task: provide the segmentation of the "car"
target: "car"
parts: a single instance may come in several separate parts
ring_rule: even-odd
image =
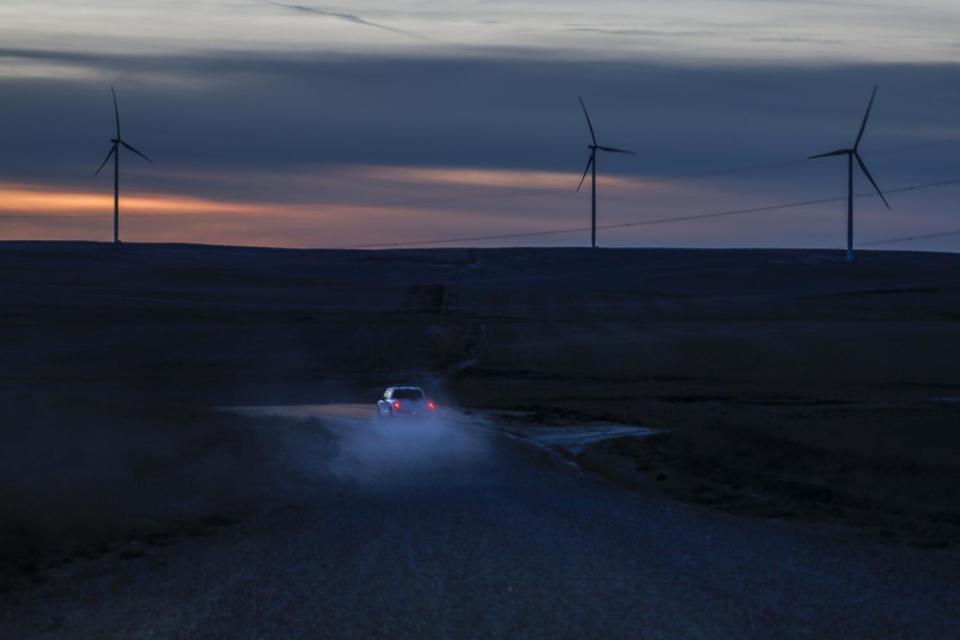
[[[387,418],[425,416],[429,415],[436,410],[437,406],[433,401],[428,399],[423,390],[418,387],[407,386],[403,387],[390,387],[386,389],[382,397],[377,404],[377,417],[383,419]]]

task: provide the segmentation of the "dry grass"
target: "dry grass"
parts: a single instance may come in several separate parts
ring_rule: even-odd
[[[877,529],[928,531],[915,538],[934,544],[953,534],[960,441],[960,406],[932,403],[936,396],[960,396],[956,346],[960,340],[960,255],[864,252],[853,266],[836,251],[539,250],[338,252],[52,243],[0,245],[0,342],[7,346],[0,368],[0,388],[23,394],[6,410],[2,508],[11,513],[21,540],[41,539],[65,522],[120,531],[159,512],[167,520],[244,500],[229,483],[234,470],[256,466],[258,445],[225,419],[201,412],[49,402],[51,394],[87,392],[91,397],[156,398],[160,406],[271,403],[348,402],[397,379],[441,378],[452,402],[499,409],[534,408],[546,419],[611,419],[671,428],[675,435],[645,444],[620,443],[614,454],[644,468],[674,495],[739,511],[858,522]]]
[[[85,399],[51,398],[38,393],[5,398],[0,414],[4,445],[0,450],[0,574],[13,569],[31,571],[42,556],[88,553],[116,540],[172,536],[203,526],[233,521],[255,507],[273,486],[269,445],[242,418],[209,410],[173,405]]]

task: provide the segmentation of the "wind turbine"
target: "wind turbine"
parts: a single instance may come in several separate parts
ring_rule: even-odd
[[[103,162],[97,170],[95,176],[99,174],[112,156],[114,160],[114,243],[119,243],[119,154],[121,146],[138,155],[152,164],[152,161],[145,155],[122,139],[120,127],[120,119],[116,93],[113,86],[111,86],[116,122],[116,137],[111,139],[111,147],[109,152]]]
[[[809,157],[813,159],[836,156],[847,156],[848,162],[848,201],[847,224],[847,262],[854,263],[853,242],[853,162],[855,158],[863,172],[875,189],[886,207],[890,207],[878,185],[871,175],[859,153],[859,148],[878,88],[874,87],[866,111],[853,147],[816,155]]]
[[[588,113],[582,97],[578,97],[586,119],[591,137],[592,143],[588,147],[590,153],[584,173],[578,186],[577,191],[579,192],[588,172],[592,170],[591,220],[591,247],[596,249],[596,197],[597,193],[596,174],[596,159],[598,150],[616,153],[635,155],[635,152],[617,148],[599,145]]]

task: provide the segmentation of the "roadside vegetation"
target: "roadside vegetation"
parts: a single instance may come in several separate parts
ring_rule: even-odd
[[[179,536],[198,535],[211,528],[234,522],[256,507],[272,489],[271,445],[240,416],[167,402],[134,403],[127,399],[53,397],[37,393],[6,396],[0,410],[0,511],[0,584],[35,577],[44,566],[66,563],[75,556],[90,557],[110,553],[139,555],[145,543],[164,543]]]
[[[717,411],[717,417],[696,427],[680,428],[646,440],[626,439],[604,443],[581,454],[581,466],[630,484],[654,485],[673,497],[741,514],[852,527],[880,540],[923,547],[955,547],[960,544],[960,465],[954,454],[960,449],[957,411],[946,408],[821,408],[761,414],[729,407]]]

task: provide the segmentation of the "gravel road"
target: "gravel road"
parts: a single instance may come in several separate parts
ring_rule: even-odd
[[[440,419],[434,424],[378,425],[347,409],[321,416],[335,437],[320,433],[318,423],[306,422],[286,435],[291,488],[289,504],[203,536],[148,550],[100,571],[88,570],[4,597],[0,626],[2,638],[431,638],[937,638],[960,637],[960,559],[955,554],[874,545],[790,523],[742,519],[675,503],[649,493],[628,490],[540,465],[477,418]]]

